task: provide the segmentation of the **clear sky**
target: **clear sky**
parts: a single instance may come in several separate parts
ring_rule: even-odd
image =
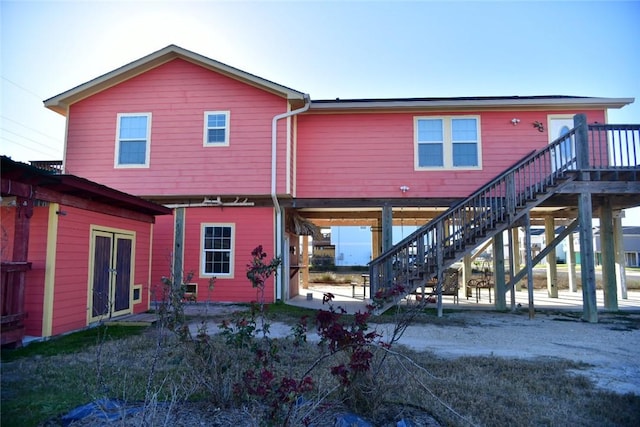
[[[485,2],[373,1],[278,2],[274,1],[0,1],[0,39],[1,101],[0,152],[18,161],[62,159],[65,118],[44,108],[42,101],[168,45],[174,44],[275,82],[309,94],[312,99],[410,97],[563,95],[636,98],[635,104],[609,112],[609,123],[640,123],[640,1]]]

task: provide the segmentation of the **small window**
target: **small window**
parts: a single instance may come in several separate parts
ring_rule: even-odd
[[[230,225],[223,225],[203,224],[202,229],[202,259],[201,261],[202,267],[201,271],[203,276],[230,277],[233,275],[233,258],[234,228]]]
[[[150,140],[151,118],[151,113],[128,113],[126,114],[118,114],[117,119],[117,131],[116,146],[115,167],[149,167],[149,162]]]
[[[479,117],[449,116],[447,117],[415,117],[415,170],[450,169],[474,169],[480,167],[480,144]]]
[[[133,287],[133,304],[137,304],[142,302],[142,285],[140,284],[135,284]]]
[[[229,127],[230,111],[209,111],[204,113],[204,146],[229,146]]]

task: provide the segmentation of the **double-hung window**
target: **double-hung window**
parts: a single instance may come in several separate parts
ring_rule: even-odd
[[[201,270],[202,276],[233,277],[233,268],[234,226],[227,224],[202,224],[202,249]]]
[[[480,150],[480,131],[479,116],[445,116],[443,117],[416,117],[414,130],[415,140],[415,169],[420,170],[445,169],[478,169],[481,165]]]
[[[150,142],[151,122],[151,113],[123,113],[117,115],[115,167],[122,168],[149,167]]]
[[[230,111],[206,111],[204,114],[204,139],[203,144],[205,147],[214,146],[229,146],[229,129]]]

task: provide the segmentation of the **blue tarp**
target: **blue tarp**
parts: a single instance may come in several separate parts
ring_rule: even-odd
[[[94,417],[105,420],[112,421],[117,421],[127,416],[135,414],[143,410],[143,406],[135,407],[127,406],[121,401],[110,399],[99,399],[95,401],[75,408],[61,418],[64,426],[68,426],[73,422],[79,421],[90,417]]]

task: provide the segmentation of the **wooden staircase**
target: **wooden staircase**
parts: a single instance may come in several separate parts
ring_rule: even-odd
[[[515,225],[529,212],[572,182],[581,178],[582,172],[631,171],[635,174],[639,170],[635,150],[631,159],[628,153],[622,162],[616,159],[615,153],[629,151],[629,131],[635,139],[640,129],[637,125],[623,125],[619,127],[626,133],[624,138],[616,137],[614,125],[586,125],[583,116],[581,124],[541,150],[533,152],[480,188],[466,199],[453,206],[431,221],[370,262],[371,294],[378,312],[384,311],[435,278],[441,284],[444,271],[487,240]]]

